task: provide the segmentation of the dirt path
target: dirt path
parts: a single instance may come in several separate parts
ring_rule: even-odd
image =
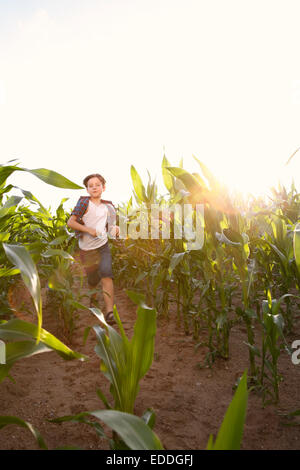
[[[242,326],[232,328],[229,361],[217,360],[212,369],[198,367],[199,362],[203,362],[206,350],[199,348],[196,352],[193,339],[176,328],[175,321],[167,322],[161,318],[158,322],[154,359],[151,369],[141,383],[141,389],[136,402],[136,414],[141,415],[146,408],[151,407],[156,411],[155,431],[167,449],[205,449],[210,432],[216,434],[233,395],[232,386],[248,365],[248,356],[245,333]],[[109,396],[109,384],[99,369],[99,359],[94,352],[95,336],[92,332],[83,346],[83,334],[85,327],[97,324],[97,320],[88,310],[80,311],[80,317],[71,347],[89,356],[89,362],[65,361],[53,352],[39,355],[26,359],[16,364],[11,371],[16,383],[5,379],[1,386],[0,414],[17,416],[31,423],[38,428],[50,449],[65,445],[77,446],[83,449],[108,449],[108,444],[86,425],[73,423],[56,424],[48,423],[47,419],[80,412],[104,408],[96,393],[98,386]],[[300,408],[300,366],[293,365],[289,356],[283,352],[280,362],[280,368],[285,380],[280,386],[280,407],[269,406],[262,409],[261,398],[254,394],[250,393],[242,449],[300,449],[300,426],[292,427],[283,426],[278,411],[290,411]],[[0,431],[0,449],[36,449],[37,445],[28,431],[12,425]],[[115,300],[127,334],[131,336],[136,316],[136,309],[123,290],[117,289]],[[43,327],[60,337],[56,320],[45,308]],[[300,324],[297,333],[289,339],[290,343],[295,339],[300,339]]]

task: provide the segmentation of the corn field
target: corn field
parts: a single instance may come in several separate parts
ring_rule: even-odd
[[[233,196],[198,158],[199,173],[191,173],[184,169],[182,163],[173,167],[164,155],[161,168],[166,194],[159,194],[157,185],[148,173],[148,181],[144,183],[135,168],[131,166],[132,197],[117,207],[118,222],[126,234],[110,241],[113,257],[115,282],[119,289],[126,289],[128,297],[136,307],[136,320],[132,337],[127,337],[118,306],[113,307],[117,328],[107,325],[101,309],[89,308],[96,326],[86,325],[85,340],[93,333],[95,345],[94,352],[100,363],[100,372],[109,383],[109,398],[103,390],[97,390],[101,408],[53,418],[52,423],[74,422],[78,427],[85,423],[112,449],[164,449],[164,442],[155,432],[155,413],[151,406],[140,416],[135,415],[135,403],[143,382],[155,358],[155,340],[158,323],[173,323],[177,330],[192,338],[196,353],[201,350],[203,354],[198,369],[213,370],[221,362],[231,359],[231,334],[237,326],[245,330],[248,362],[237,384],[232,383],[235,393],[216,436],[207,434],[207,449],[239,449],[242,442],[249,393],[258,397],[263,407],[280,406],[280,390],[285,378],[278,366],[281,356],[296,357],[291,339],[297,334],[300,302],[300,237],[299,233],[300,195],[293,185],[289,190],[281,186],[271,189],[269,200],[253,199],[247,202]],[[85,302],[93,292],[83,291],[84,278],[78,266],[77,240],[66,224],[70,215],[64,207],[64,198],[53,214],[28,190],[14,187],[6,182],[17,171],[29,172],[47,184],[76,191],[82,188],[56,172],[44,169],[26,169],[9,162],[0,166],[0,340],[6,351],[0,365],[0,382],[12,379],[15,363],[37,354],[57,354],[67,361],[88,362],[89,358],[71,346],[80,310],[87,309]],[[201,206],[201,247],[193,246],[185,231],[177,238],[178,214],[185,214],[185,206],[191,209],[191,225],[197,240],[196,206]],[[13,291],[21,284],[30,294],[32,301],[31,321],[21,319],[13,307]],[[9,416],[2,410],[0,418],[0,428],[4,434],[9,424],[17,424],[33,434],[40,448],[47,449],[47,444],[40,431],[19,416]],[[47,307],[57,319],[61,333],[60,340],[43,327],[43,305],[42,290],[46,292]],[[156,237],[151,237],[150,227],[153,220],[153,207],[157,210],[155,219]],[[286,418],[291,424],[300,410],[291,410]],[[21,195],[15,197],[16,188]]]

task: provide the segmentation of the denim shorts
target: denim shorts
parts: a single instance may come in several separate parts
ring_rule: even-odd
[[[90,250],[80,250],[80,258],[88,279],[88,283],[90,287],[94,287],[97,285],[101,278],[105,278],[107,277],[113,279],[112,266],[112,261],[110,249],[108,242],[106,244],[96,249]]]

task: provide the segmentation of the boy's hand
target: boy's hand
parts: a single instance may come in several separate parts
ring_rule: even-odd
[[[119,236],[120,230],[118,226],[113,226],[110,231],[110,235],[113,237]]]
[[[95,237],[97,236],[96,231],[94,228],[88,228],[87,232],[92,236]]]

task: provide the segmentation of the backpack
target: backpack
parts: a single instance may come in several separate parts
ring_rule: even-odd
[[[77,216],[76,221],[81,224],[84,225],[82,218],[86,211],[90,200],[90,196],[81,196],[71,214]],[[101,199],[101,202],[107,205],[109,212],[109,216],[108,218],[109,220],[106,225],[106,229],[108,230],[108,225],[115,225],[116,221],[116,217],[115,208],[112,202],[110,201]],[[78,240],[82,235],[82,232],[75,230],[75,235]]]

